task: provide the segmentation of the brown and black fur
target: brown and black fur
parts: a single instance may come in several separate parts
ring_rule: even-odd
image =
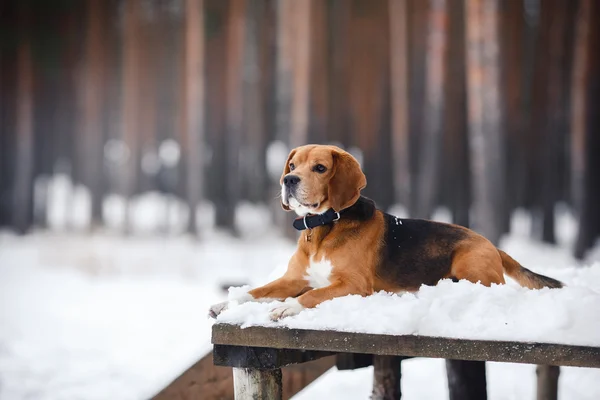
[[[364,211],[365,216],[377,212],[382,214],[385,222],[385,231],[382,245],[380,251],[380,260],[376,270],[377,277],[384,282],[386,287],[394,286],[403,289],[415,290],[423,284],[428,285],[435,285],[440,279],[449,278],[455,280],[460,279],[452,273],[453,268],[457,271],[458,265],[453,266],[455,253],[476,244],[488,246],[489,241],[472,231],[461,226],[419,219],[402,219],[376,209],[372,200],[362,196],[353,207]],[[531,288],[551,287],[556,288],[563,287],[560,282],[551,278],[535,273],[523,267],[501,250],[496,249],[500,257],[504,272],[518,281],[521,285]],[[484,284],[495,283],[504,283],[503,279],[492,280],[480,282]]]

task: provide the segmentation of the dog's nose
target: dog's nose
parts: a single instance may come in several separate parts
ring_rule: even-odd
[[[298,176],[292,175],[288,175],[284,177],[283,182],[285,186],[291,187],[297,185],[300,181],[301,180]]]

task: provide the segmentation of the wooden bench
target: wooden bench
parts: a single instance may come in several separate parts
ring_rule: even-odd
[[[243,329],[239,326],[219,323],[214,325],[212,331],[212,341],[214,345],[214,365],[233,367],[235,393],[236,399],[281,399],[281,367],[304,362],[340,353],[359,354],[372,354],[375,371],[373,398],[388,399],[400,398],[400,360],[404,357],[418,357],[441,358],[456,360],[489,361],[536,364],[546,366],[557,366],[600,367],[600,347],[562,345],[558,344],[458,339],[407,335],[401,336],[316,330],[261,327],[251,327]],[[558,379],[558,368],[550,368],[537,375],[539,379]],[[537,398],[553,398],[556,394],[543,394]]]

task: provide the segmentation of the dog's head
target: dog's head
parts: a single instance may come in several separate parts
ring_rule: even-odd
[[[307,145],[293,149],[288,156],[280,181],[282,207],[286,210],[292,210],[301,216],[308,214],[320,214],[331,208],[338,212],[354,204],[360,196],[360,192],[366,185],[366,179],[357,160],[350,154],[336,146],[316,145]]]

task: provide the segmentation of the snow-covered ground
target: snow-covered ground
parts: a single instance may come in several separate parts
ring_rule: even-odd
[[[191,238],[126,238],[106,235],[87,237],[42,233],[23,237],[0,234],[0,400],[144,399],[161,389],[210,350],[210,327],[213,322],[206,317],[210,305],[224,299],[225,295],[218,287],[225,281],[232,284],[261,283],[267,278],[274,266],[286,263],[294,244],[270,235],[238,240],[212,233],[199,243]]]
[[[235,284],[258,284],[270,279],[274,268],[281,272],[294,248],[294,244],[280,238],[265,225],[244,219],[246,235],[241,241],[210,231],[200,243],[189,237],[124,237],[108,234],[85,236],[45,233],[37,233],[24,237],[17,237],[8,233],[0,234],[0,399],[16,400],[29,399],[144,399],[155,393],[208,351],[211,321],[206,318],[207,306],[224,299],[225,295],[218,287],[223,282]],[[515,233],[502,244],[517,259],[532,269],[585,286],[583,281],[589,280],[589,295],[597,296],[598,265],[568,272],[567,267],[577,265],[566,248],[545,246],[526,239],[528,218],[518,214],[513,224]],[[407,399],[443,398],[447,396],[444,365],[442,360],[413,359],[404,363],[403,388]],[[365,369],[351,372],[330,371],[302,393],[298,398],[367,399],[371,382],[371,370]],[[489,389],[492,399],[511,399],[532,398],[535,384],[533,366],[491,363],[488,371]],[[560,389],[564,399],[600,399],[600,371],[592,369],[562,368]],[[563,245],[569,243],[574,228],[569,218],[560,221]],[[240,214],[266,220],[260,212],[242,208]],[[599,250],[585,264],[591,265],[600,258]],[[598,309],[596,303],[587,308]]]
[[[294,400],[311,400],[315,399],[342,400],[368,400],[372,387],[373,371],[370,367],[352,371],[339,371],[334,368],[328,371],[305,389],[292,398]],[[448,399],[448,394],[445,361],[440,359],[415,358],[402,361],[402,398],[408,400],[433,400]],[[493,400],[520,400],[535,399],[536,381],[535,365],[488,362],[486,367],[488,399]],[[560,371],[559,386],[559,399],[572,400],[597,400],[600,396],[600,373],[599,369],[562,367]]]

